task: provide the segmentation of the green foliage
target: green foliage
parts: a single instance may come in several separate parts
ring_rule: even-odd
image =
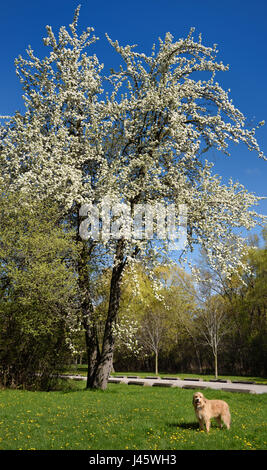
[[[244,276],[247,285],[234,284],[228,296],[229,303],[228,312],[228,316],[231,321],[233,330],[232,335],[235,345],[235,354],[240,363],[240,372],[242,368],[246,371],[255,373],[259,375],[266,375],[267,371],[266,367],[267,347],[267,251],[266,228],[263,232],[264,248],[257,247],[251,248],[248,257],[248,263],[250,267],[250,274]]]
[[[20,195],[2,194],[0,201],[0,287],[1,291],[0,310],[0,380],[7,386],[36,386],[47,387],[49,379],[59,363],[66,358],[71,342],[71,332],[75,325],[73,315],[77,308],[76,282],[74,273],[76,249],[72,240],[73,234],[65,230],[58,216],[58,209],[47,201],[42,203],[33,201]]]

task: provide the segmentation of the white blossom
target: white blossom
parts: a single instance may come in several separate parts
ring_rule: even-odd
[[[1,142],[2,180],[9,181],[10,189],[33,193],[39,198],[50,196],[63,206],[67,212],[87,203],[98,204],[107,196],[116,202],[157,204],[163,202],[167,204],[186,204],[188,215],[188,253],[199,243],[204,246],[212,263],[220,263],[222,271],[226,273],[240,265],[244,240],[233,232],[241,227],[249,229],[265,219],[251,209],[262,199],[247,191],[239,182],[223,185],[220,178],[212,173],[212,164],[203,159],[203,154],[212,147],[227,154],[230,142],[242,143],[266,160],[255,138],[255,129],[245,129],[245,116],[233,105],[228,92],[224,91],[215,79],[216,71],[227,71],[229,67],[216,60],[217,48],[203,46],[201,36],[195,42],[192,29],[186,38],[176,41],[169,32],[163,41],[160,37],[158,48],[154,45],[150,56],[136,51],[136,45],[123,46],[107,37],[110,44],[121,57],[122,65],[118,71],[112,71],[108,77],[103,74],[103,66],[95,55],[87,55],[97,39],[93,34],[93,28],[87,28],[79,37],[77,29],[79,7],[69,30],[62,26],[56,39],[51,27],[47,25],[47,36],[43,42],[50,52],[42,59],[38,58],[30,46],[27,51],[28,58],[18,57],[14,63],[24,91],[25,113],[17,112],[1,130]],[[141,255],[147,248],[147,240],[125,240],[125,252],[130,263],[135,248]],[[112,254],[114,241],[103,241]],[[201,79],[202,71],[211,73],[209,79]],[[233,238],[235,245],[235,257],[232,252]],[[161,249],[168,249],[162,242]],[[160,248],[156,242],[154,249]]]

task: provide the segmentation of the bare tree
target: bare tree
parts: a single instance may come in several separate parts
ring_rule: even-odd
[[[138,342],[143,346],[144,350],[154,354],[155,358],[155,374],[158,375],[158,361],[160,349],[166,332],[166,323],[164,320],[164,315],[160,312],[154,312],[150,311],[150,312],[146,314],[142,322],[142,327],[138,338]]]
[[[197,329],[204,343],[211,348],[214,359],[214,374],[216,379],[218,376],[218,352],[220,347],[222,343],[222,339],[229,330],[229,324],[226,320],[227,316],[226,311],[222,302],[215,298],[211,298],[206,302],[205,309],[202,310],[200,315],[197,320]]]

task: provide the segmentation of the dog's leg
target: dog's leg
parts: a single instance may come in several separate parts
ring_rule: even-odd
[[[210,427],[210,421],[211,420],[207,419],[206,418],[205,423],[207,433],[209,433]]]
[[[198,418],[200,429],[200,430],[204,430],[204,420],[200,418]]]
[[[222,429],[223,426],[220,415],[219,417],[216,418],[218,424],[221,429]]]

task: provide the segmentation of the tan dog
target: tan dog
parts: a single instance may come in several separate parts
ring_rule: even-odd
[[[204,424],[207,432],[209,432],[210,426],[210,420],[215,417],[217,421],[221,428],[223,427],[222,421],[226,425],[227,429],[230,429],[231,417],[228,404],[224,401],[220,400],[210,400],[206,399],[202,393],[198,392],[193,395],[193,404],[198,422],[199,420],[200,429],[204,431]]]

